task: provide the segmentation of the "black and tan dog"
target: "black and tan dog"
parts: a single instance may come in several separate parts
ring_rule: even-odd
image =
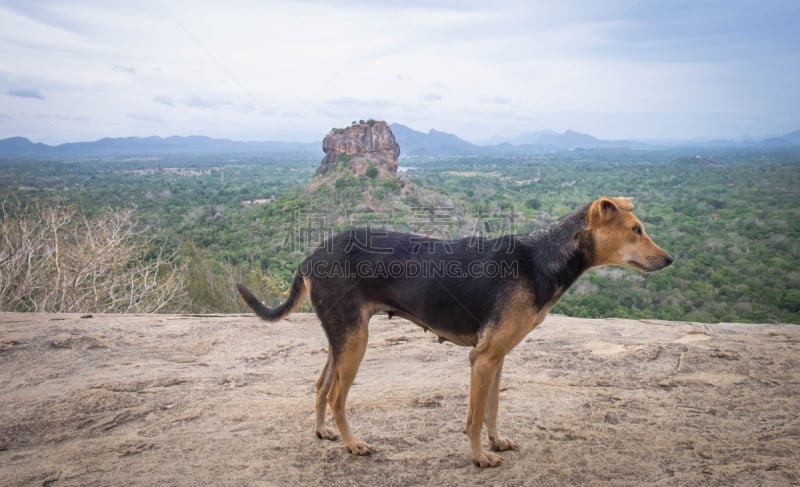
[[[674,259],[648,237],[641,222],[633,215],[631,198],[603,197],[531,234],[503,236],[493,240],[473,238],[451,241],[435,240],[415,235],[363,228],[344,232],[329,239],[300,265],[287,301],[273,310],[264,306],[245,286],[237,285],[238,292],[261,319],[277,321],[299,307],[307,292],[329,341],[328,359],[316,384],[316,436],[322,439],[338,440],[336,432],[326,426],[325,411],[328,403],[345,445],[352,454],[367,455],[373,447],[354,438],[345,415],[345,401],[367,347],[369,317],[379,311],[403,317],[457,345],[470,346],[471,378],[466,433],[469,438],[473,462],[481,467],[496,466],[504,462],[504,458],[483,448],[480,433],[485,422],[491,451],[515,450],[518,444],[497,434],[497,419],[500,377],[505,355],[542,321],[552,306],[584,271],[596,266],[620,265],[650,272],[669,266]]]

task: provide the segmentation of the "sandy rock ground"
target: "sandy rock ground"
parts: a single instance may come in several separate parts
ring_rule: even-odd
[[[493,470],[472,466],[464,428],[469,377],[468,349],[436,342],[435,337],[399,318],[373,317],[369,347],[347,405],[354,433],[378,449],[371,457],[353,457],[338,443],[313,437],[314,384],[326,358],[326,340],[314,315],[298,314],[273,325],[251,316],[105,315],[92,316],[0,313],[0,485],[498,485],[800,485],[800,327],[791,325],[703,324],[581,319],[551,316],[508,356],[504,369],[499,418],[501,433],[519,442],[520,450],[505,453],[506,464]]]

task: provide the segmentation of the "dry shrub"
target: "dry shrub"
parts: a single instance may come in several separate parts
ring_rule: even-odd
[[[157,312],[185,295],[182,277],[183,269],[176,264],[176,255],[159,246],[138,227],[133,208],[109,209],[91,220],[78,212],[74,207],[38,202],[21,205],[16,199],[8,198],[2,204],[0,219],[0,309],[12,311],[61,312]]]

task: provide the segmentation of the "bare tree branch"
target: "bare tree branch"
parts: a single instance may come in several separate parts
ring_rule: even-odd
[[[92,220],[72,208],[42,203],[31,203],[23,206],[14,198],[6,198],[0,208],[0,309],[19,311],[82,312],[157,312],[184,297],[185,293],[183,278],[186,268],[177,264],[177,254],[159,246],[139,227],[132,208],[110,209]]]

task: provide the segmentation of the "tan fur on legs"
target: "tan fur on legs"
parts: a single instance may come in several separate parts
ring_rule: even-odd
[[[319,378],[316,383],[317,392],[315,406],[315,433],[318,438],[322,439],[335,440],[339,439],[339,435],[331,428],[326,425],[326,413],[328,397],[333,381],[333,376],[332,357],[329,351],[325,365]]]
[[[515,347],[530,331],[541,323],[549,310],[549,306],[537,311],[526,297],[526,290],[518,289],[516,293],[507,298],[506,312],[503,314],[502,321],[487,329],[469,355],[472,364],[469,407],[466,432],[469,438],[473,464],[483,467],[495,467],[505,462],[503,457],[485,450],[481,442],[481,423],[486,422],[491,447],[492,451],[504,451],[516,449],[518,444],[510,440],[499,437],[497,429],[497,414],[499,399],[500,378],[505,355]]]
[[[354,380],[359,366],[366,350],[368,337],[367,320],[363,320],[357,331],[350,336],[345,347],[337,357],[333,366],[334,379],[328,397],[329,403],[337,426],[341,434],[343,443],[351,453],[358,455],[367,455],[371,453],[373,448],[365,442],[355,439],[346,418],[346,401],[349,390]]]
[[[466,429],[466,433],[469,438],[472,455],[472,460],[475,465],[482,467],[493,467],[502,464],[505,460],[502,456],[486,451],[483,447],[481,439],[481,431],[484,418],[487,412],[487,401],[504,357],[490,353],[472,354],[479,349],[475,348],[470,355],[472,361],[468,417]]]
[[[517,443],[507,438],[503,438],[499,437],[497,427],[497,419],[499,402],[500,379],[502,372],[504,359],[497,370],[497,372],[490,390],[488,399],[485,419],[485,423],[490,443],[490,449],[493,451],[505,451],[517,449],[518,447]]]

